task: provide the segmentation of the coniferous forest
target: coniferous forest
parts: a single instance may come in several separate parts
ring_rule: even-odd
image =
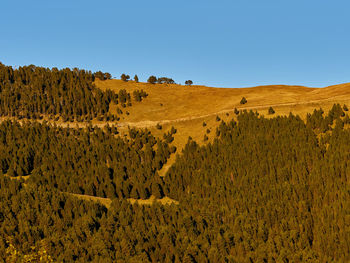
[[[327,113],[319,109],[308,115],[305,121],[294,115],[266,118],[251,111],[241,111],[233,121],[225,122],[221,121],[214,140],[202,146],[190,138],[181,152],[172,145],[172,136],[176,131],[175,127],[159,139],[146,129],[129,129],[129,137],[120,137],[116,126],[97,127],[90,124],[82,128],[61,127],[49,121],[36,121],[42,115],[53,115],[60,118],[87,120],[108,113],[109,103],[126,103],[131,96],[124,92],[101,91],[93,85],[94,74],[85,70],[51,69],[28,66],[17,70],[0,65],[0,115],[14,118],[0,122],[0,259],[5,262],[248,262],[350,262],[350,142],[349,117],[338,103]],[[146,199],[151,196],[158,198],[169,197],[179,202],[167,204],[155,202],[151,205],[132,204],[128,199]],[[158,172],[176,151],[177,158],[164,177],[159,176]],[[77,198],[77,194],[111,199],[111,205]],[[107,75],[100,72],[96,75],[100,78]]]
[[[33,65],[21,67],[14,69],[10,66],[6,66],[0,63],[0,116],[13,117],[28,119],[42,119],[46,116],[52,120],[75,121],[79,122],[91,120],[97,118],[101,120],[111,121],[118,120],[118,115],[109,113],[110,104],[114,103],[122,107],[132,106],[131,96],[124,88],[117,93],[110,90],[102,91],[94,86],[93,81],[97,78],[104,80],[110,78],[110,74],[100,72],[92,73],[88,71],[75,68],[72,70],[68,68],[59,70],[56,68],[50,69],[41,67],[37,67]],[[148,95],[143,91],[136,90],[134,93],[135,101],[139,102]],[[119,108],[119,113],[123,112]]]

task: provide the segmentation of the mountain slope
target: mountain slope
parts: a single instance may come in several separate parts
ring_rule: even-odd
[[[242,110],[244,109],[257,111],[264,116],[287,115],[291,112],[299,115],[303,118],[315,109],[321,107],[325,110],[329,110],[334,103],[350,104],[350,83],[321,88],[310,88],[302,86],[275,85],[261,86],[249,88],[217,88],[202,86],[185,86],[174,84],[159,84],[137,83],[133,81],[126,82],[119,80],[96,80],[94,85],[103,90],[111,89],[116,92],[121,89],[126,89],[131,95],[134,90],[145,90],[149,96],[140,103],[128,108],[129,115],[123,114],[118,124],[120,132],[127,134],[128,127],[148,128],[157,136],[161,136],[173,126],[177,129],[173,144],[181,151],[190,136],[199,143],[205,143],[204,139],[207,135],[209,141],[215,137],[215,131],[222,119],[226,121],[235,117],[234,109]],[[163,176],[175,159],[174,153],[161,172]],[[272,106],[276,113],[272,115],[268,115],[267,109]],[[243,96],[249,101],[243,105],[239,104]],[[162,130],[156,128],[156,124],[161,124]]]
[[[192,119],[229,111],[233,111],[235,107],[239,109],[257,109],[261,114],[266,114],[266,109],[271,106],[275,109],[277,114],[288,114],[290,111],[297,114],[303,114],[316,107],[329,107],[335,102],[345,103],[350,101],[350,83],[321,88],[311,88],[300,86],[274,85],[253,87],[251,88],[215,88],[203,86],[185,86],[173,84],[168,85],[164,84],[155,84],[128,82],[124,82],[120,80],[109,80],[103,81],[97,80],[95,83],[97,87],[103,90],[110,89],[116,91],[120,89],[125,89],[131,93],[137,89],[143,89],[149,94],[148,98],[141,104],[133,106],[130,110],[130,116],[124,116],[124,122],[159,121],[170,120],[179,121]],[[247,104],[241,106],[240,101],[243,96],[248,100]]]

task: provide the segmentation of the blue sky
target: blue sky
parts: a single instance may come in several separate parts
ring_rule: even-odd
[[[7,65],[25,65],[32,64],[49,67],[78,67],[94,71],[100,70],[109,72],[118,79],[122,72],[131,75],[137,74],[142,82],[150,75],[171,77],[177,82],[183,83],[189,78],[196,84],[223,87],[242,87],[272,84],[288,84],[321,87],[350,81],[350,22],[349,17],[350,1],[326,0],[263,0],[199,1],[195,0],[159,1],[111,1],[67,0],[55,1],[46,0],[20,1],[5,0],[1,2],[0,53],[0,61]]]

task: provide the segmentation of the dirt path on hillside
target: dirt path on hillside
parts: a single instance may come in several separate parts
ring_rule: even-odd
[[[158,202],[164,205],[178,204],[179,202],[166,196],[160,199],[158,199],[153,196],[149,197],[151,198],[145,199],[140,199],[128,198],[127,201],[128,201],[132,204],[138,203],[140,205],[152,205],[154,201],[155,202]],[[110,208],[113,199],[94,196],[83,194],[79,194],[67,192],[60,192],[66,195],[68,195],[84,200],[102,204],[103,205],[108,209]],[[25,182],[28,178],[29,180],[29,175],[25,176],[11,177],[7,175],[3,175],[13,180],[19,180],[24,179]],[[24,183],[24,187],[28,186]]]
[[[179,202],[166,196],[162,198],[158,199],[156,198],[152,195],[150,198],[146,199],[141,199],[127,198],[127,201],[131,203],[131,204],[135,204],[137,203],[140,205],[152,205],[154,201],[155,202],[158,202],[163,205],[179,204]],[[98,202],[105,206],[105,207],[109,209],[111,205],[112,201],[112,199],[99,197],[88,195],[82,194],[78,194],[66,192],[62,192],[65,194],[68,194],[83,200],[93,201],[94,202]]]

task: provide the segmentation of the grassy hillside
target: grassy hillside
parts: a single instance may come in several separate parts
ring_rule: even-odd
[[[4,91],[2,105],[5,113],[0,117],[0,223],[0,261],[19,262],[30,257],[32,262],[39,262],[43,255],[58,262],[307,262],[349,262],[350,226],[349,186],[350,118],[344,104],[349,104],[349,83],[319,89],[296,86],[265,86],[241,89],[212,88],[203,86],[154,85],[116,80],[95,81],[96,88],[90,80],[85,95],[79,97],[80,87],[69,81],[71,89],[63,94],[51,94],[57,109],[47,108],[46,93],[37,85],[41,103],[33,103],[30,98],[36,98],[27,84],[9,96],[17,102],[16,108]],[[85,113],[85,107],[90,105],[86,95],[92,100],[98,113]],[[8,92],[26,77],[21,77],[16,83],[10,76],[7,88]],[[131,98],[135,89],[148,97]],[[19,108],[28,106],[26,102],[32,103],[25,115]],[[322,107],[326,112],[335,103],[341,103],[332,107],[328,114],[314,108]],[[299,114],[281,118],[272,117],[290,113]],[[64,98],[75,102],[73,106],[62,102]],[[243,96],[248,100],[245,105],[239,104]],[[271,106],[275,109],[275,114],[267,114]],[[252,109],[260,114],[243,111]],[[48,81],[54,73],[48,73]]]
[[[350,83],[332,86],[324,88],[311,88],[300,86],[272,85],[247,88],[217,88],[202,86],[185,86],[174,84],[155,84],[128,82],[124,82],[120,80],[109,80],[103,81],[97,80],[95,83],[97,87],[103,90],[110,89],[116,91],[120,89],[126,89],[130,94],[133,90],[140,89],[144,89],[150,96],[141,104],[133,106],[130,110],[130,117],[123,119],[129,122],[145,122],[144,125],[148,124],[144,121],[181,121],[185,119],[204,117],[219,113],[230,112],[236,107],[239,109],[257,109],[260,113],[265,114],[268,107],[273,106],[277,114],[287,114],[292,111],[293,113],[302,114],[316,107],[328,107],[335,102],[342,103],[350,102]],[[247,104],[241,106],[240,101],[243,96],[248,100]]]
[[[97,79],[94,85],[103,90],[110,89],[117,92],[121,89],[126,89],[131,95],[134,90],[142,89],[150,95],[142,103],[136,104],[129,108],[130,115],[123,114],[119,124],[121,133],[126,133],[128,126],[143,128],[147,127],[157,136],[161,136],[173,126],[177,129],[173,143],[180,151],[190,136],[199,143],[204,143],[204,135],[210,140],[215,137],[215,131],[220,122],[217,116],[222,120],[228,120],[235,116],[234,109],[242,110],[244,109],[257,111],[263,115],[268,116],[268,108],[272,106],[276,113],[270,116],[281,115],[287,115],[291,112],[299,115],[303,118],[309,112],[321,107],[325,110],[329,110],[334,103],[350,105],[350,83],[321,88],[312,88],[300,86],[274,85],[245,88],[216,88],[196,85],[188,86],[173,84],[157,84],[126,82],[119,80],[109,80],[101,81]],[[163,176],[175,159],[174,153],[161,172]],[[243,105],[239,104],[243,96],[249,101]],[[155,127],[158,123],[162,125],[161,131]]]

